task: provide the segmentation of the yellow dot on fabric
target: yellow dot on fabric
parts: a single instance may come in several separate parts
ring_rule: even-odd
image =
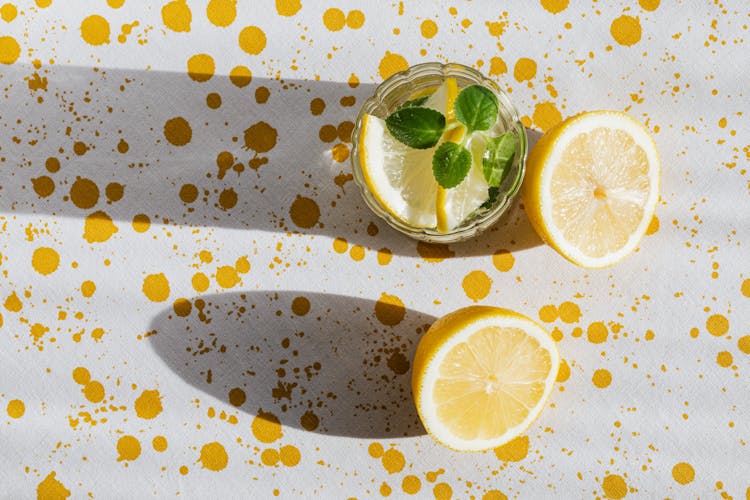
[[[741,287],[741,292],[743,296],[750,298],[750,279],[745,279],[742,284]]]
[[[196,54],[189,58],[187,62],[187,69],[189,77],[196,82],[204,82],[210,80],[215,71],[215,63],[213,57],[207,54]]]
[[[627,46],[631,46],[640,41],[642,32],[639,18],[626,15],[622,15],[614,20],[613,21],[610,27],[610,32],[612,36],[620,45]]]
[[[81,37],[90,45],[97,46],[110,43],[110,27],[109,23],[104,17],[95,14],[87,17],[83,20],[80,26]]]
[[[346,19],[346,25],[351,29],[359,29],[364,25],[365,21],[365,17],[363,13],[359,10],[352,10],[347,14]]]
[[[397,72],[404,71],[409,67],[408,63],[404,57],[398,54],[387,51],[379,63],[379,73],[382,79],[386,79]]]
[[[17,419],[21,418],[25,413],[25,404],[23,401],[16,399],[9,401],[6,409],[8,416],[12,418]]]
[[[15,38],[8,36],[2,36],[0,39],[0,63],[9,65],[14,63],[20,56],[21,49]]]
[[[608,387],[611,383],[612,379],[612,375],[608,370],[604,369],[598,369],[593,373],[592,381],[596,387],[600,388],[604,388]]]
[[[515,259],[513,255],[509,250],[501,249],[493,253],[492,260],[494,265],[496,269],[502,272],[507,272],[511,270],[515,262]]]
[[[681,462],[674,465],[672,469],[672,476],[675,481],[680,484],[683,485],[687,484],[693,481],[695,476],[695,471],[691,464],[685,462]]]
[[[258,55],[265,49],[267,41],[265,32],[256,26],[248,26],[241,31],[238,39],[240,48],[245,52],[252,55]]]
[[[467,274],[462,281],[462,286],[466,295],[475,302],[485,298],[490,293],[492,281],[483,270],[475,270]]]
[[[346,21],[346,17],[343,11],[337,8],[329,8],[324,12],[323,17],[323,22],[327,29],[331,31],[340,31],[345,25]]]
[[[720,366],[726,368],[731,366],[733,362],[733,357],[731,353],[727,351],[723,351],[718,353],[716,359],[716,363]]]
[[[427,19],[422,22],[420,27],[421,33],[423,37],[428,39],[432,38],[436,35],[438,31],[438,27],[436,23],[432,19]]]
[[[516,63],[514,67],[514,78],[519,82],[521,82],[533,79],[536,75],[537,69],[537,64],[534,60],[527,58],[520,58]]]
[[[742,352],[746,354],[750,354],[750,335],[746,335],[744,336],[739,338],[737,342],[738,349]]]
[[[706,322],[706,328],[711,335],[717,336],[721,336],[727,333],[729,329],[729,323],[728,319],[724,316],[720,314],[714,314],[709,317]]]
[[[589,342],[597,344],[602,343],[607,340],[608,336],[608,330],[604,323],[600,322],[595,322],[590,324],[587,330],[587,335]]]
[[[554,322],[558,317],[558,308],[554,305],[545,305],[540,308],[538,315],[541,321],[548,323]]]
[[[558,309],[559,315],[561,320],[566,323],[570,324],[578,322],[581,316],[581,312],[579,306],[571,301],[566,301],[561,303]]]
[[[35,249],[32,256],[32,266],[40,275],[48,275],[54,272],[58,269],[60,258],[56,250],[48,247],[40,247]]]
[[[421,488],[421,480],[417,476],[413,475],[406,475],[402,481],[402,490],[408,494],[413,495],[419,492]]]
[[[607,498],[616,500],[624,498],[628,492],[627,484],[621,476],[616,474],[612,474],[604,477],[602,484],[602,488]]]

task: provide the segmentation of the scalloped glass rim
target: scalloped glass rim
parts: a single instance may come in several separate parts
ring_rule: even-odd
[[[391,76],[379,85],[372,96],[365,101],[358,114],[352,134],[353,149],[350,157],[354,178],[366,203],[372,211],[399,232],[418,240],[436,243],[451,243],[471,238],[493,225],[510,207],[520,188],[524,173],[528,144],[525,128],[520,121],[518,112],[506,93],[493,81],[489,79],[473,68],[456,63],[443,64],[435,62],[418,64]],[[359,161],[359,139],[363,116],[369,114],[384,118],[417,91],[440,84],[448,77],[454,77],[458,80],[459,88],[467,85],[478,84],[490,89],[498,98],[500,106],[500,114],[506,131],[513,131],[519,139],[514,161],[509,174],[500,187],[500,192],[495,204],[485,212],[470,219],[448,233],[442,233],[434,229],[413,227],[396,218],[383,208],[368,188]]]

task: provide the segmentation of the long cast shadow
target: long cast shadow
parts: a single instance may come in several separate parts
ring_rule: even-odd
[[[151,222],[192,227],[221,227],[279,232],[297,232],[346,238],[356,244],[386,246],[395,254],[417,256],[416,243],[394,231],[367,209],[352,179],[348,155],[351,150],[351,130],[360,104],[374,92],[374,84],[360,84],[353,88],[348,83],[283,80],[253,76],[250,81],[234,81],[227,75],[188,75],[184,73],[56,66],[38,68],[17,64],[4,69],[0,77],[5,93],[0,142],[0,167],[4,173],[0,197],[0,212],[30,213],[82,219],[93,214],[112,218],[122,230],[138,215],[146,215]],[[515,211],[493,230],[472,241],[455,247],[458,256],[486,254],[501,248],[517,250],[540,244],[522,211]],[[372,223],[380,229],[377,243],[367,235]]]
[[[412,400],[410,385],[410,363],[420,337],[434,320],[432,316],[382,302],[322,293],[285,291],[281,292],[243,292],[198,296],[179,307],[166,309],[153,320],[150,341],[155,351],[175,373],[194,387],[241,410],[267,419],[276,416],[283,425],[330,435],[378,438],[420,435],[424,433]]]

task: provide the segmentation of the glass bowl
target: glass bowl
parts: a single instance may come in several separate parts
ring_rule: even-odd
[[[365,201],[371,210],[397,231],[418,240],[436,243],[451,243],[471,238],[493,225],[510,207],[520,187],[523,177],[528,146],[525,128],[520,121],[518,112],[506,93],[493,81],[485,77],[475,69],[456,63],[443,64],[432,62],[415,65],[388,78],[377,87],[373,96],[366,100],[359,111],[352,134],[353,150],[351,156],[353,175]],[[368,114],[384,119],[414,95],[438,87],[448,76],[456,79],[459,89],[471,85],[481,85],[492,91],[497,97],[499,104],[499,121],[502,125],[501,134],[511,130],[518,138],[514,160],[509,173],[499,187],[499,194],[492,205],[480,210],[449,232],[441,232],[436,229],[413,227],[388,212],[380,203],[369,188],[365,180],[360,160],[359,146],[363,117]]]

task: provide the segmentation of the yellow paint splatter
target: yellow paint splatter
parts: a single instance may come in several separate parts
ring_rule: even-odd
[[[380,487],[379,490],[380,494],[384,497],[386,497],[390,496],[392,492],[392,488],[385,482],[383,482]]]
[[[608,330],[606,326],[603,322],[594,322],[589,325],[587,332],[587,337],[590,342],[597,344],[602,343],[606,341],[608,337]]]
[[[720,366],[724,368],[730,367],[733,362],[733,357],[731,353],[727,351],[722,351],[717,354],[716,363]]]
[[[298,316],[302,316],[306,315],[309,311],[311,306],[310,301],[306,297],[300,296],[294,298],[291,307],[294,314]]]
[[[422,22],[420,27],[421,33],[424,38],[431,39],[438,33],[438,27],[434,20],[427,19]]]
[[[175,32],[189,32],[191,28],[192,13],[185,0],[173,0],[162,7],[161,12],[163,22],[166,27]]]
[[[238,272],[244,274],[249,272],[251,268],[251,265],[249,261],[247,256],[239,257],[235,263],[235,267]]]
[[[238,41],[241,49],[245,52],[252,55],[257,55],[261,53],[266,46],[267,41],[266,36],[263,30],[256,26],[250,26],[243,28],[239,35]]]
[[[86,383],[83,388],[82,391],[87,400],[93,403],[98,403],[102,401],[105,396],[105,391],[103,386],[99,381],[93,380]]]
[[[240,283],[240,278],[235,268],[231,266],[222,266],[217,269],[216,276],[217,283],[224,288],[232,288],[236,285]]]
[[[490,63],[489,76],[495,76],[504,74],[508,72],[507,66],[504,60],[500,56],[495,56],[490,59]]]
[[[566,301],[561,303],[558,309],[560,318],[564,322],[570,324],[578,322],[581,316],[581,312],[579,306],[571,301]]]
[[[272,448],[264,449],[261,455],[261,460],[263,464],[270,467],[276,465],[280,461],[280,457],[279,453],[276,449]]]
[[[729,323],[728,319],[724,316],[720,314],[714,314],[709,317],[706,322],[706,328],[711,335],[718,336],[722,336],[729,331]]]
[[[318,223],[320,216],[320,210],[316,202],[309,198],[298,195],[292,203],[289,213],[294,224],[301,228],[310,228],[314,226]]]
[[[94,294],[96,290],[96,286],[94,282],[90,280],[85,280],[81,285],[81,292],[84,297],[89,298]]]
[[[71,495],[71,491],[66,488],[56,477],[56,472],[52,471],[39,483],[36,489],[37,499],[40,500],[65,500]]]
[[[209,288],[210,284],[209,278],[202,272],[198,272],[191,278],[191,283],[195,291],[200,292],[204,292]]]
[[[17,61],[20,56],[20,47],[14,37],[6,36],[2,36],[0,39],[0,63],[10,65]]]
[[[492,259],[493,264],[497,270],[503,272],[507,272],[511,270],[514,264],[515,260],[513,254],[509,251],[505,249],[500,249],[493,254]]]
[[[151,224],[151,220],[147,215],[143,214],[138,214],[133,217],[132,226],[134,231],[139,233],[143,233],[149,230]]]
[[[33,188],[35,192],[39,197],[44,198],[50,196],[54,192],[55,186],[54,180],[48,176],[42,176],[31,179]]]
[[[556,14],[564,10],[568,7],[569,0],[541,0],[541,4],[544,9],[552,14]]]
[[[628,491],[627,485],[623,478],[620,475],[612,474],[604,477],[602,484],[602,488],[606,497],[610,499],[615,499],[615,500],[623,498],[627,495]]]
[[[181,117],[176,117],[166,121],[163,129],[165,137],[170,143],[176,146],[183,146],[189,143],[192,138],[192,129],[188,121]]]
[[[60,258],[56,250],[48,247],[40,247],[35,249],[32,256],[32,265],[35,271],[42,275],[48,275],[54,272],[58,269]]]
[[[537,68],[537,63],[533,59],[525,58],[519,58],[514,67],[514,78],[519,82],[527,81],[532,79],[536,76]]]
[[[163,409],[161,401],[161,396],[158,390],[144,390],[140,396],[135,401],[134,405],[137,416],[144,419],[153,419],[161,413]]]
[[[265,443],[271,443],[283,437],[282,428],[278,417],[272,413],[259,410],[258,415],[255,416],[251,424],[251,429],[253,434],[258,441]]]
[[[540,308],[538,314],[541,321],[548,323],[554,322],[558,317],[558,310],[556,306],[551,304],[549,305],[545,305]]]
[[[244,390],[238,387],[235,387],[230,390],[228,394],[229,401],[233,406],[238,407],[242,406],[246,400],[246,394]]]
[[[605,388],[610,385],[612,380],[612,376],[610,372],[606,369],[597,369],[594,373],[592,379],[593,384],[599,388]]]
[[[130,461],[135,460],[141,455],[141,445],[139,440],[135,437],[131,435],[126,435],[119,438],[116,446],[118,454],[117,461]]]
[[[681,462],[674,465],[672,469],[672,476],[675,481],[680,484],[683,485],[687,484],[693,481],[695,476],[695,471],[692,465],[685,462]]]
[[[237,15],[236,8],[236,0],[210,0],[207,6],[206,11],[207,17],[211,23],[218,27],[227,27],[233,23]]]
[[[737,346],[739,350],[745,354],[750,354],[750,335],[746,335],[744,336],[739,338],[737,342]]]
[[[99,243],[107,241],[114,233],[118,232],[118,228],[113,222],[109,215],[103,211],[96,211],[86,217],[84,224],[84,231],[83,238],[90,243]]]
[[[377,318],[383,325],[390,326],[394,326],[398,324],[403,320],[406,311],[403,303],[398,296],[382,293],[380,298],[377,301],[374,308],[375,314]]]
[[[280,457],[281,461],[285,466],[292,467],[297,465],[301,460],[301,454],[298,448],[292,445],[285,445],[280,448]]]
[[[331,31],[340,31],[344,27],[346,22],[346,18],[344,12],[337,8],[329,8],[324,12],[323,17],[323,22],[327,29]]]
[[[507,462],[517,462],[523,460],[527,456],[529,448],[529,441],[528,436],[518,436],[504,445],[494,449],[494,452],[498,459]]]
[[[560,362],[556,379],[557,382],[564,382],[568,380],[570,376],[570,367],[565,359],[561,359]]]
[[[335,238],[332,245],[335,252],[343,254],[344,253],[348,250],[348,243],[346,239],[342,238]]]
[[[154,302],[162,302],[168,299],[170,292],[170,288],[169,281],[163,273],[159,273],[157,274],[150,274],[144,278],[142,289],[145,296],[150,300]]]
[[[355,261],[361,261],[364,259],[365,255],[365,251],[363,247],[359,245],[353,245],[350,250],[350,257]]]
[[[447,483],[443,482],[435,485],[433,489],[433,493],[435,500],[451,500],[453,496],[453,488]]]
[[[219,471],[224,469],[228,463],[228,455],[223,445],[218,442],[212,442],[204,445],[201,449],[199,460],[201,463],[203,468],[213,471]]]
[[[276,10],[279,15],[289,17],[293,16],[301,9],[302,5],[300,0],[276,0]]]
[[[18,419],[22,417],[25,413],[25,404],[22,400],[14,399],[9,401],[6,409],[8,416],[14,419]]]
[[[508,500],[508,497],[503,493],[498,490],[489,490],[483,494],[482,499],[483,500]]]
[[[536,104],[532,117],[533,121],[538,128],[545,132],[562,121],[562,115],[553,102],[542,102]]]
[[[402,490],[408,494],[413,495],[419,492],[421,488],[421,480],[417,476],[413,475],[406,475],[402,481]]]
[[[388,265],[392,259],[392,253],[390,249],[386,248],[380,248],[377,253],[377,261],[379,265],[384,266]]]
[[[462,280],[462,286],[465,293],[469,298],[475,302],[485,298],[489,293],[491,289],[492,281],[483,270],[475,270],[468,273]]]
[[[12,292],[6,299],[4,303],[4,307],[9,311],[14,312],[19,312],[22,308],[23,305],[22,302],[15,292]]]
[[[648,227],[647,226],[646,235],[650,235],[654,234],[659,231],[660,223],[658,217],[655,215],[653,215]]]
[[[376,458],[380,458],[384,455],[384,450],[383,445],[377,442],[372,442],[368,447],[368,452],[371,457]]]
[[[72,185],[69,192],[71,200],[76,207],[83,209],[88,209],[92,208],[97,204],[100,194],[98,186],[90,179],[78,177]]]
[[[390,474],[399,473],[405,466],[406,461],[402,453],[394,448],[389,448],[383,455],[381,459],[382,464],[385,470]]]
[[[160,452],[165,451],[168,447],[168,443],[167,439],[163,436],[155,436],[152,441],[152,446],[155,451]]]
[[[640,41],[642,32],[640,22],[638,17],[633,17],[626,14],[614,19],[610,27],[610,32],[612,36],[620,45],[631,46]]]
[[[638,0],[639,5],[645,10],[650,11],[654,11],[658,8],[660,4],[660,0]]]
[[[90,372],[84,367],[76,367],[72,373],[72,377],[75,382],[81,385],[85,385],[90,381],[91,377]]]
[[[359,10],[352,10],[347,14],[346,19],[346,25],[351,29],[359,29],[364,25],[365,21],[365,16],[363,12]]]
[[[203,53],[201,54],[197,54],[190,57],[187,62],[187,71],[190,78],[197,82],[205,82],[211,79],[215,71],[215,63],[213,57],[207,54]]]
[[[398,54],[387,51],[379,64],[379,73],[382,79],[386,79],[396,73],[408,69],[409,64],[405,58]]]
[[[252,80],[252,72],[247,66],[239,65],[231,69],[229,76],[231,82],[238,88],[242,88],[250,84]]]
[[[34,323],[30,328],[30,333],[32,337],[32,342],[37,345],[42,339],[45,333],[49,332],[49,328],[39,323]]]
[[[0,9],[0,16],[5,22],[10,23],[16,18],[17,14],[17,9],[15,5],[8,3],[4,3]]]
[[[94,14],[87,17],[83,20],[80,26],[81,35],[84,41],[89,44],[95,46],[106,44],[110,43],[110,26],[108,21],[102,16]]]

